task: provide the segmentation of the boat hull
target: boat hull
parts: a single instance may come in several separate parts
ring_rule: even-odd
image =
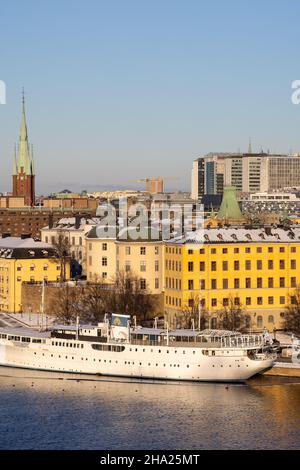
[[[17,344],[6,341],[10,344],[0,344],[0,365],[8,367],[77,374],[87,374],[134,378],[138,379],[187,381],[204,382],[242,382],[259,373],[271,368],[274,363],[274,358],[268,357],[257,360],[250,359],[242,350],[228,348],[218,352],[220,355],[207,356],[201,348],[187,348],[138,346],[127,344],[122,352],[102,351],[96,351],[92,349],[91,344],[85,344],[83,349],[79,349],[69,346],[56,346],[57,341],[47,340],[46,344],[29,345]]]

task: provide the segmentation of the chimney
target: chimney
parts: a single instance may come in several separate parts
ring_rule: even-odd
[[[75,229],[79,229],[81,224],[81,216],[80,214],[76,214],[75,217]]]
[[[54,224],[53,216],[52,212],[50,215],[49,213],[49,221],[48,226],[49,224],[49,229],[52,229]]]
[[[265,228],[265,232],[267,236],[272,235],[271,227],[270,226],[266,226]]]

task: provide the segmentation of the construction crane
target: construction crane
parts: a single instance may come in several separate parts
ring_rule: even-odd
[[[178,177],[165,177],[160,176],[156,177],[146,178],[136,180],[136,182],[141,183],[146,183],[146,191],[152,194],[159,193],[163,193],[164,191],[164,184],[165,180],[177,180],[180,178]]]

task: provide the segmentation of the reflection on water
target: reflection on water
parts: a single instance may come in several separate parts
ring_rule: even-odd
[[[7,449],[199,449],[262,449],[300,449],[300,383],[281,379],[261,378],[252,380],[246,385],[235,385],[139,381],[123,379],[30,371],[0,367],[0,449]]]

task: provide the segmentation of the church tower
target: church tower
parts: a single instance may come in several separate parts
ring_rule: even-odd
[[[13,197],[25,197],[25,204],[29,206],[34,206],[35,202],[35,175],[32,149],[30,153],[28,138],[25,110],[25,101],[24,94],[23,92],[22,103],[22,114],[18,148],[15,148],[13,166]]]

